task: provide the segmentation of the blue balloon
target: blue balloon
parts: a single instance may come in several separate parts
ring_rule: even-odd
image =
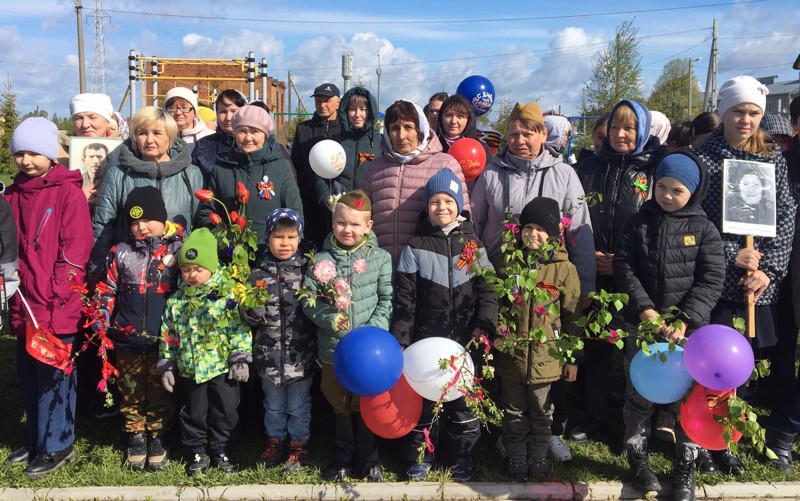
[[[490,110],[494,101],[495,91],[492,83],[485,77],[478,75],[473,75],[464,79],[457,87],[456,93],[462,96],[468,100],[476,117],[484,114]]]
[[[344,388],[356,395],[366,397],[377,396],[391,389],[398,381],[402,373],[403,365],[403,355],[402,348],[394,336],[386,330],[372,326],[363,326],[352,330],[339,341],[334,352],[334,368],[337,378]]]
[[[634,387],[639,394],[651,402],[659,404],[666,404],[674,402],[685,396],[692,384],[693,380],[684,363],[684,351],[682,347],[676,346],[673,352],[669,353],[669,343],[657,343],[649,345],[651,356],[645,356],[644,352],[640,350],[634,357],[630,366],[630,378]],[[667,357],[665,362],[661,361],[659,354],[663,354]]]

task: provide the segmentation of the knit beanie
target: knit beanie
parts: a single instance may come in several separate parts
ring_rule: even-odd
[[[264,132],[266,136],[271,136],[274,129],[273,121],[268,112],[258,106],[250,105],[245,105],[237,110],[233,116],[232,123],[234,130],[240,127],[246,126],[255,128]]]
[[[367,212],[371,212],[372,208],[370,200],[366,193],[359,189],[348,192],[338,200],[338,202],[358,211]]]
[[[453,198],[456,202],[459,214],[463,209],[464,201],[461,181],[457,177],[449,168],[443,168],[431,177],[426,184],[424,194],[426,205],[433,195],[439,193],[444,193]]]
[[[530,201],[524,208],[520,216],[520,225],[523,229],[527,224],[536,224],[540,226],[547,232],[548,236],[560,236],[560,208],[558,202],[553,199],[545,197],[537,197]]]
[[[686,186],[692,194],[700,184],[700,169],[694,159],[688,155],[681,153],[673,153],[664,157],[659,164],[656,170],[655,177],[656,181],[664,177],[670,177],[676,179]]]
[[[55,162],[57,161],[58,151],[58,133],[57,126],[52,122],[42,117],[29,117],[21,122],[14,131],[12,136],[10,145],[12,154],[22,151],[26,151],[42,155]]]
[[[751,76],[739,76],[726,81],[720,88],[718,93],[719,97],[718,112],[719,116],[723,118],[726,112],[731,108],[742,103],[751,103],[757,105],[763,111],[766,107],[766,97],[769,92],[768,88],[763,84]]]
[[[167,217],[167,213],[161,192],[160,190],[153,186],[141,186],[132,189],[129,194],[124,205],[123,212],[125,218],[128,226],[139,220],[152,220],[166,223]]]
[[[518,119],[525,119],[533,121],[543,125],[544,127],[544,117],[540,105],[536,102],[532,102],[525,105],[521,103],[517,102],[509,115],[508,122]]]
[[[268,241],[278,221],[285,219],[289,219],[293,221],[297,227],[298,235],[302,240],[303,230],[303,224],[299,215],[296,211],[286,208],[278,208],[269,213],[266,219],[265,241]]]
[[[74,116],[75,114],[85,112],[94,113],[103,117],[109,122],[113,120],[112,116],[114,112],[114,109],[109,96],[104,94],[90,93],[83,93],[75,96],[70,103],[70,116]]]
[[[217,245],[217,239],[208,228],[200,228],[194,230],[184,241],[179,253],[179,265],[194,264],[198,265],[214,273],[218,268]]]
[[[198,103],[196,94],[190,89],[183,87],[176,87],[171,89],[165,94],[164,101],[164,107],[169,106],[170,101],[174,98],[181,98],[189,102],[195,111],[196,112],[198,108]]]

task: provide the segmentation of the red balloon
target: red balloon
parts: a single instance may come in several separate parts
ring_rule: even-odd
[[[411,387],[402,374],[397,383],[389,390],[379,395],[371,397],[360,397],[360,409],[364,422],[371,431],[382,438],[393,439],[402,437],[409,433],[417,424],[421,415],[423,399]]]
[[[461,138],[453,143],[450,147],[447,153],[452,156],[458,161],[467,182],[471,181],[479,176],[486,164],[486,153],[484,147],[478,140],[471,138]]]
[[[723,438],[724,426],[715,420],[714,416],[725,416],[728,411],[728,398],[735,394],[735,390],[718,391],[707,388],[696,383],[690,391],[688,397],[680,404],[680,423],[688,438],[702,447],[711,450],[722,450],[729,447]],[[733,442],[738,442],[743,435],[735,429],[732,435]]]

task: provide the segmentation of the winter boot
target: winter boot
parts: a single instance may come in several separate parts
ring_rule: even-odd
[[[792,445],[795,438],[796,434],[783,432],[773,427],[767,427],[766,432],[766,445],[777,455],[777,459],[770,459],[769,462],[773,467],[788,473],[792,473]]]
[[[649,462],[647,446],[645,442],[641,447],[628,446],[627,451],[628,460],[634,479],[635,484],[642,492],[661,491],[661,486]]]
[[[257,465],[262,465],[266,468],[274,467],[287,459],[287,451],[285,442],[280,440],[276,437],[268,437],[266,447],[256,462]]]
[[[127,453],[126,459],[131,469],[134,470],[140,471],[145,469],[147,458],[147,435],[143,432],[129,434]]]
[[[691,452],[686,452],[682,458],[677,458],[673,470],[673,478],[672,482],[673,492],[673,501],[695,501],[695,496],[696,480],[694,470],[694,460]]]
[[[288,458],[285,464],[285,468],[288,472],[293,473],[297,472],[309,464],[309,452],[304,441],[291,440],[289,446],[289,453]]]

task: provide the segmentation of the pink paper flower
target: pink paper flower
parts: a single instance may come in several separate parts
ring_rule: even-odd
[[[324,284],[329,282],[337,276],[337,272],[335,266],[332,262],[327,260],[323,260],[315,264],[313,272],[314,278],[319,282]]]
[[[360,274],[367,270],[367,263],[365,259],[361,258],[358,258],[354,263],[354,268],[353,266],[354,271],[356,274]]]
[[[347,280],[343,279],[337,279],[334,283],[334,290],[338,296],[345,295],[351,295],[351,289],[350,285]]]
[[[350,295],[339,295],[335,300],[335,306],[338,311],[346,311],[349,307],[351,303]]]

